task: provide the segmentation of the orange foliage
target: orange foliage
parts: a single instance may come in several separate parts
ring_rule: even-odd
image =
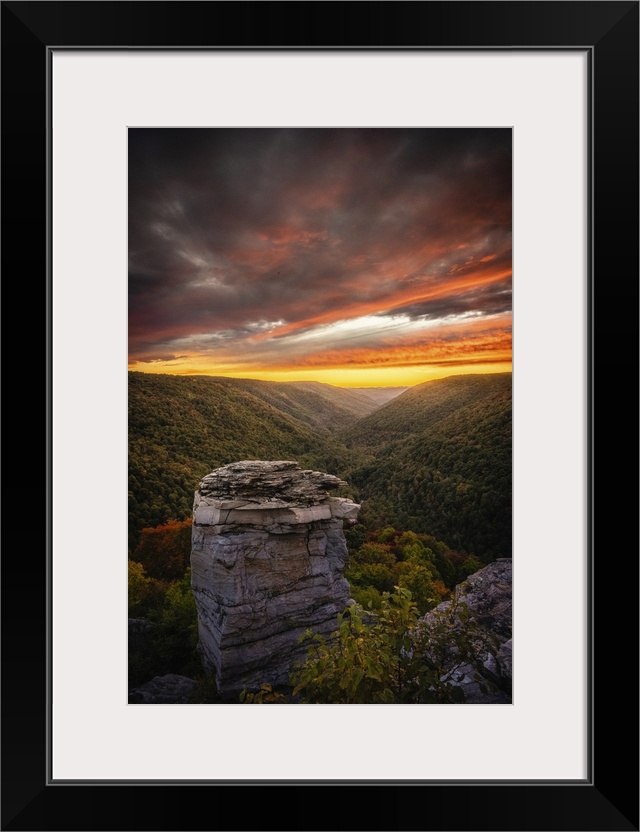
[[[450,597],[451,592],[446,586],[442,580],[438,579],[434,581],[434,587],[438,596],[438,603]]]
[[[139,541],[131,557],[135,561],[143,565],[148,575],[154,578],[164,580],[172,580],[183,576],[189,564],[191,548],[191,531],[192,519],[188,518],[182,521],[172,520],[155,528],[146,528],[141,531]]]

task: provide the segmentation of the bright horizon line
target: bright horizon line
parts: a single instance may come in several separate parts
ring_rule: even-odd
[[[298,375],[298,371],[257,373],[251,374],[235,374],[197,371],[191,372],[169,372],[166,368],[155,370],[144,370],[137,367],[129,368],[129,372],[139,372],[150,375],[168,375],[180,377],[224,378],[253,381],[263,381],[281,383],[318,383],[345,389],[380,389],[402,387],[412,387],[430,381],[462,375],[492,375],[512,372],[512,362],[496,362],[491,364],[473,365],[460,365],[456,368],[430,368],[430,372],[425,372],[425,368],[391,368],[373,371],[378,375],[386,372],[399,376],[392,383],[379,380],[368,383],[343,380],[328,380],[313,377],[287,378],[282,376]],[[335,376],[351,373],[361,375],[363,370],[322,370],[317,375]],[[422,378],[410,378],[419,372]]]

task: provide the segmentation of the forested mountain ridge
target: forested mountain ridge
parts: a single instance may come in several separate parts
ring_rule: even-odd
[[[340,388],[330,384],[313,381],[303,381],[301,382],[290,382],[286,385],[314,393],[324,398],[340,410],[345,410],[350,414],[359,418],[363,417],[373,412],[379,405],[375,398],[349,388]]]
[[[342,435],[350,449],[367,454],[367,462],[351,473],[351,481],[359,490],[359,499],[363,501],[362,520],[373,527],[391,524],[440,537],[453,547],[466,549],[487,562],[497,557],[511,557],[512,439],[511,373],[502,374],[458,376],[418,385],[362,420]]]
[[[351,466],[353,454],[333,436],[323,422],[334,428],[356,418],[349,415],[347,408],[332,408],[326,398],[308,391],[295,389],[281,391],[285,384],[269,387],[271,383],[207,377],[189,377],[129,372],[129,546],[134,548],[140,529],[156,526],[173,518],[181,520],[191,515],[194,492],[200,479],[218,466],[244,459],[294,459],[304,466],[342,474]]]
[[[357,395],[350,391],[327,384],[316,382],[276,382],[259,380],[213,377],[220,383],[235,387],[250,394],[281,411],[317,429],[333,431],[338,428],[347,427],[358,419],[372,413],[378,405],[366,397]]]
[[[453,376],[416,385],[384,405],[345,431],[342,436],[346,444],[353,447],[378,449],[382,444],[405,439],[408,435],[422,433],[457,411],[479,403],[491,396],[511,394],[512,373],[500,373],[484,375],[474,374]]]

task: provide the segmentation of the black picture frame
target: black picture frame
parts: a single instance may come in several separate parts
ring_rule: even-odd
[[[586,782],[495,782],[401,783],[354,781],[232,783],[55,783],[47,780],[50,743],[48,732],[50,645],[48,578],[50,567],[50,524],[38,524],[40,549],[23,560],[24,547],[11,547],[3,559],[3,753],[2,830],[342,829],[519,830],[638,830],[637,588],[638,584],[637,491],[621,485],[621,470],[637,448],[638,262],[638,2],[577,2],[2,2],[3,212],[3,271],[6,281],[29,279],[41,301],[36,325],[47,337],[32,356],[40,391],[46,392],[47,436],[51,430],[50,240],[48,142],[50,97],[48,66],[53,48],[238,48],[355,49],[410,48],[586,49],[589,53],[591,93],[591,203],[589,415],[589,557],[590,631],[588,636],[591,665],[589,771]],[[29,460],[38,473],[47,465],[47,504],[51,518],[51,458],[49,444]],[[38,300],[30,294],[28,301],[32,322]],[[548,649],[562,649],[562,634]],[[628,387],[620,387],[620,366]],[[349,815],[343,814],[346,787]],[[620,758],[621,745],[631,752]]]

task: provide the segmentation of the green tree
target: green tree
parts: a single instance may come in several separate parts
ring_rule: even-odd
[[[291,677],[294,695],[309,703],[363,704],[368,703],[447,703],[464,701],[463,690],[455,684],[456,672],[462,667],[470,666],[480,679],[480,672],[487,654],[497,652],[498,644],[494,637],[479,626],[465,604],[456,596],[446,609],[433,611],[428,623],[419,618],[419,612],[408,588],[396,587],[394,593],[384,593],[378,614],[367,613],[357,605],[349,607],[338,616],[338,631],[328,638],[307,631],[303,638],[310,640],[307,661],[297,666]]]
[[[158,628],[158,650],[159,658],[169,670],[164,672],[174,672],[189,675],[193,674],[199,666],[196,651],[198,636],[197,612],[191,586],[191,569],[189,568],[181,580],[173,582],[169,587],[165,595],[161,618]]]
[[[483,567],[483,565],[474,555],[469,555],[458,568],[457,573],[457,582],[462,583],[470,575],[474,573]]]
[[[358,605],[364,609],[369,610],[380,610],[382,601],[382,595],[375,587],[371,586],[361,587],[355,584],[351,584],[351,595]]]
[[[133,619],[142,617],[157,620],[160,614],[167,585],[163,582],[148,576],[142,564],[129,559],[128,564],[128,616]]]
[[[442,552],[435,552],[435,565],[444,583],[449,589],[453,589],[457,581],[457,571],[455,565],[447,554]]]
[[[436,588],[431,569],[416,561],[409,561],[398,564],[399,580],[398,585],[409,590],[418,608],[419,613],[423,614],[437,605],[440,601],[441,597]]]
[[[388,525],[377,533],[377,538],[378,542],[383,543],[387,543],[393,540],[396,535],[398,534],[392,526]]]
[[[345,537],[349,553],[354,554],[367,540],[367,535],[363,525],[358,523],[353,527],[344,530]]]
[[[190,568],[182,578],[168,585],[147,577],[141,565],[130,560],[129,565],[130,606],[129,617],[146,617],[155,623],[146,636],[144,646],[129,651],[129,687],[140,684],[157,675],[172,673],[192,676],[199,672],[200,664],[196,653],[197,639],[197,614],[190,584]]]
[[[387,544],[369,542],[362,545],[350,560],[349,566],[345,572],[345,577],[352,583],[361,587],[372,587],[380,592],[392,590],[394,583],[394,574],[393,569],[396,563],[396,559]]]

